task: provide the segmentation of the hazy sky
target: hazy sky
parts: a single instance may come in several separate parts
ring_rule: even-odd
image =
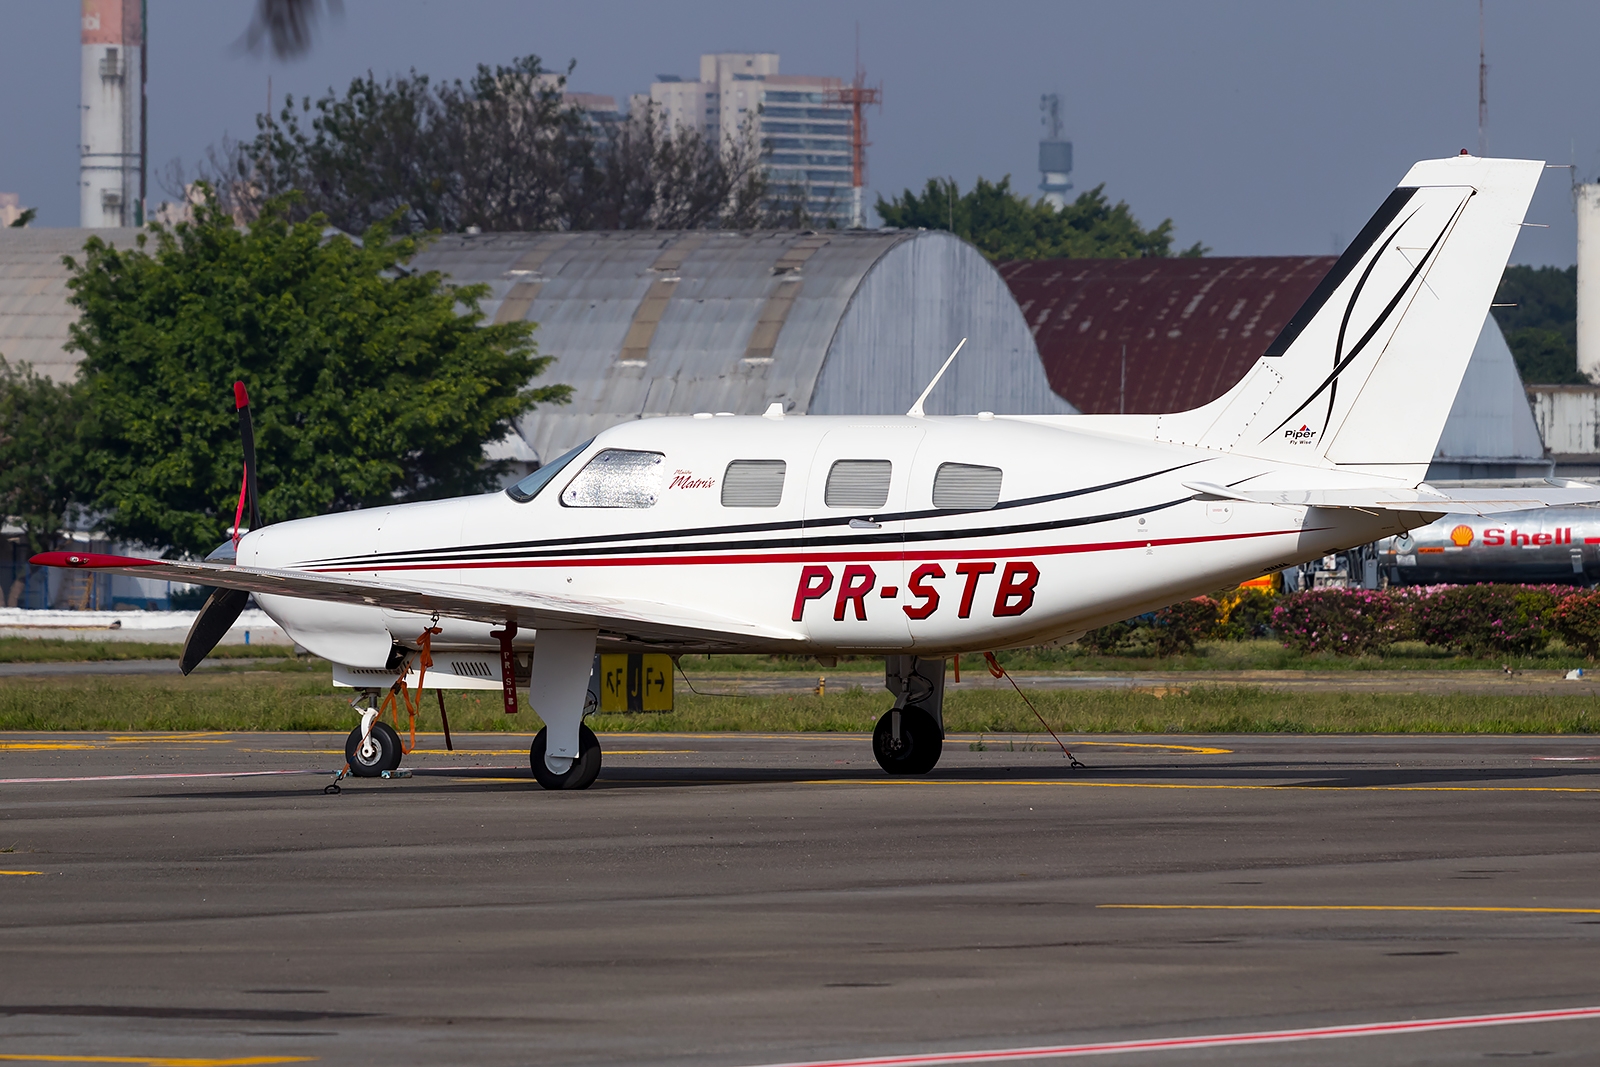
[[[1148,225],[1171,216],[1181,245],[1201,240],[1219,254],[1326,254],[1350,239],[1413,160],[1477,148],[1478,3],[1468,0],[1401,3],[1179,2],[1066,3],[808,0],[804,3],[612,0],[553,3],[513,0],[345,0],[342,17],[323,21],[311,54],[290,64],[242,54],[234,47],[251,17],[248,0],[150,0],[149,130],[152,174],[176,157],[190,164],[225,133],[249,137],[268,92],[320,93],[369,68],[381,74],[411,68],[448,78],[532,52],[556,67],[577,60],[572,88],[626,97],[663,72],[694,76],[701,51],[778,51],[784,72],[849,77],[857,21],[869,80],[884,84],[885,106],[870,114],[870,195],[895,192],[945,174],[968,186],[978,174],[1034,189],[1040,93],[1061,92],[1079,190],[1101,183]],[[1600,171],[1600,117],[1595,116],[1593,54],[1600,37],[1600,3],[1488,0],[1489,152],[1574,163],[1589,181]],[[39,208],[42,225],[76,225],[80,7],[69,0],[7,0],[0,37],[0,188]],[[1524,230],[1514,261],[1567,266],[1575,260],[1569,170],[1550,170],[1528,217],[1551,228]]]

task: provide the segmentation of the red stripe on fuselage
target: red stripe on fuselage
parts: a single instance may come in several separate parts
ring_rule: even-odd
[[[964,559],[997,559],[1083,553],[1218,542],[1316,532],[1320,529],[1295,529],[1184,538],[1146,539],[1089,544],[961,550],[905,550],[854,552],[848,550],[730,554],[642,556],[563,557],[512,561],[456,562],[306,568],[314,573],[502,569],[569,567],[622,567],[676,565],[718,565],[941,560]]]

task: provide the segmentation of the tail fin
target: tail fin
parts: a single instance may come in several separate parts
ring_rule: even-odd
[[[1424,477],[1543,167],[1542,162],[1462,156],[1416,163],[1251,371],[1230,392],[1202,408],[1158,417],[1154,431],[1158,439],[1284,461],[1394,476],[1414,485]]]

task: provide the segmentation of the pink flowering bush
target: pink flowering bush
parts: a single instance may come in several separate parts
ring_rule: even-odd
[[[1483,585],[1434,587],[1411,599],[1410,610],[1417,638],[1429,644],[1472,655],[1502,654],[1527,655],[1543,649],[1554,635],[1557,607],[1574,592],[1567,586]]]
[[[1272,626],[1285,647],[1305,652],[1332,652],[1343,655],[1358,655],[1380,651],[1406,635],[1405,619],[1394,595],[1385,590],[1341,589],[1320,589],[1296,593],[1284,598],[1272,613]]]
[[[1551,624],[1556,633],[1570,646],[1580,651],[1592,661],[1600,654],[1600,591],[1584,591],[1571,594],[1562,600],[1550,613]]]

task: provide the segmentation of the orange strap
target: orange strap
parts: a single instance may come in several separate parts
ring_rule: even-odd
[[[392,686],[388,695],[380,706],[380,718],[385,711],[389,712],[395,728],[399,729],[398,712],[400,703],[404,703],[408,713],[409,745],[402,741],[402,754],[410,754],[416,748],[416,719],[420,709],[421,695],[427,668],[434,664],[431,654],[431,637],[442,632],[438,626],[426,628],[419,636],[418,643],[420,657],[415,699],[406,680],[411,670],[411,660],[408,656],[399,677]]]

